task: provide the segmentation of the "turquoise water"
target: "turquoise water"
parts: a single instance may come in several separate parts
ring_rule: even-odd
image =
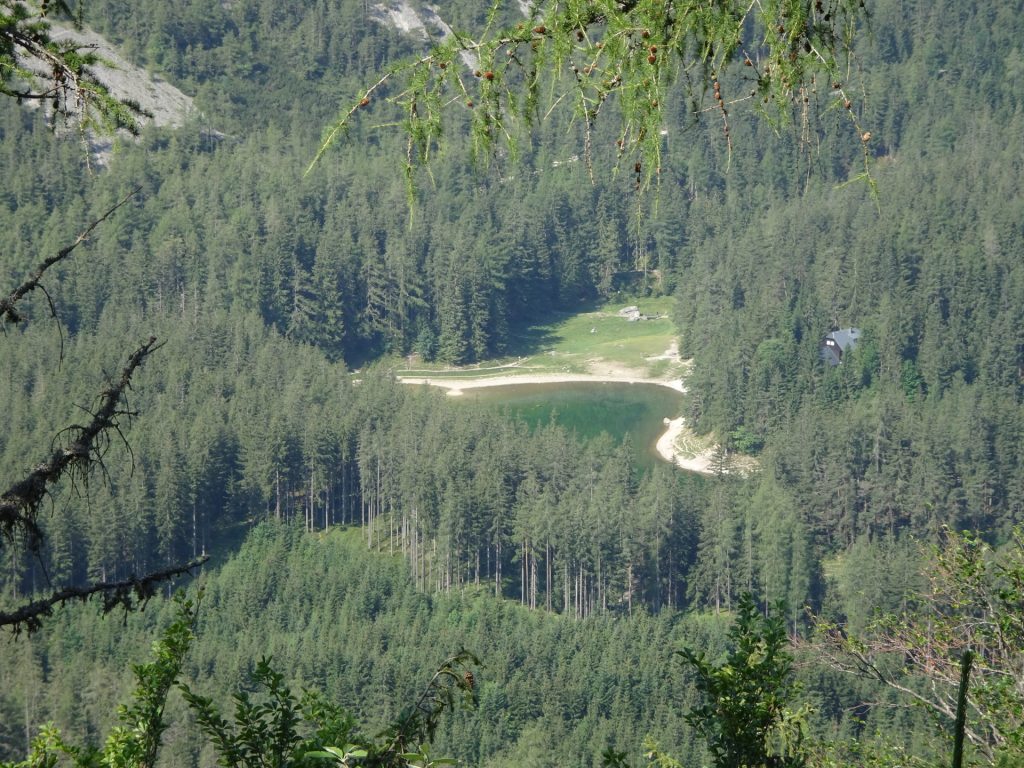
[[[520,384],[464,390],[464,395],[458,400],[480,403],[503,410],[533,426],[554,421],[584,439],[593,438],[605,431],[619,442],[629,433],[638,466],[647,468],[662,460],[655,451],[656,441],[665,431],[664,419],[682,415],[683,399],[681,394],[666,387],[647,384],[577,382],[553,384]]]

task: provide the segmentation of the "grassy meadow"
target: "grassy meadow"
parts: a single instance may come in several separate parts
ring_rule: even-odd
[[[524,328],[514,341],[513,355],[468,366],[456,367],[406,360],[408,367],[395,370],[398,376],[422,376],[476,379],[491,376],[606,373],[623,372],[639,378],[666,379],[680,378],[686,368],[678,361],[663,357],[675,340],[675,328],[670,316],[672,297],[658,297],[605,304],[591,311],[564,315],[547,323]],[[617,313],[626,306],[636,306],[647,319],[631,322]]]

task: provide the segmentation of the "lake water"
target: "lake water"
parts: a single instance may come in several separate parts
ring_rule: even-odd
[[[593,438],[605,431],[619,442],[629,432],[636,454],[636,464],[647,469],[662,460],[655,450],[656,441],[665,431],[664,419],[677,417],[682,414],[683,400],[681,393],[659,385],[585,382],[570,383],[524,384],[467,389],[459,400],[482,403],[497,409],[506,409],[514,416],[534,426],[547,423],[552,420],[583,438]]]

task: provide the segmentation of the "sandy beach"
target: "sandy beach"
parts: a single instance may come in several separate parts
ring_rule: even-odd
[[[550,373],[502,375],[473,378],[461,378],[418,376],[398,376],[400,383],[413,384],[423,384],[446,389],[449,396],[460,396],[466,390],[477,388],[527,384],[590,382],[622,383],[627,384],[647,384],[667,387],[682,393],[685,389],[681,379],[668,380],[634,377],[627,374]]]
[[[711,474],[711,461],[714,451],[710,449],[694,456],[686,457],[677,453],[676,444],[680,436],[685,430],[685,421],[683,417],[670,420],[666,420],[667,427],[666,432],[657,440],[656,449],[660,456],[670,463],[674,463],[686,470],[706,474]]]

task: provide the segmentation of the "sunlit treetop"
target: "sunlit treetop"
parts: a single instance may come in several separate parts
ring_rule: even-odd
[[[857,136],[864,137],[847,91],[853,44],[869,15],[860,0],[549,0],[519,5],[526,18],[505,27],[496,22],[511,3],[495,0],[484,28],[476,34],[454,33],[423,56],[395,65],[355,98],[329,129],[314,164],[361,114],[390,115],[408,134],[406,170],[409,177],[430,159],[454,110],[469,110],[474,154],[486,157],[503,144],[514,152],[517,132],[559,108],[570,108],[583,127],[586,157],[590,162],[591,129],[610,103],[617,103],[617,153],[646,185],[659,170],[666,98],[684,96],[696,118],[712,116],[721,123],[723,140],[731,147],[729,118],[731,109],[751,109],[771,120],[785,120],[804,108],[812,95],[849,114]],[[376,101],[388,107],[365,110]]]

